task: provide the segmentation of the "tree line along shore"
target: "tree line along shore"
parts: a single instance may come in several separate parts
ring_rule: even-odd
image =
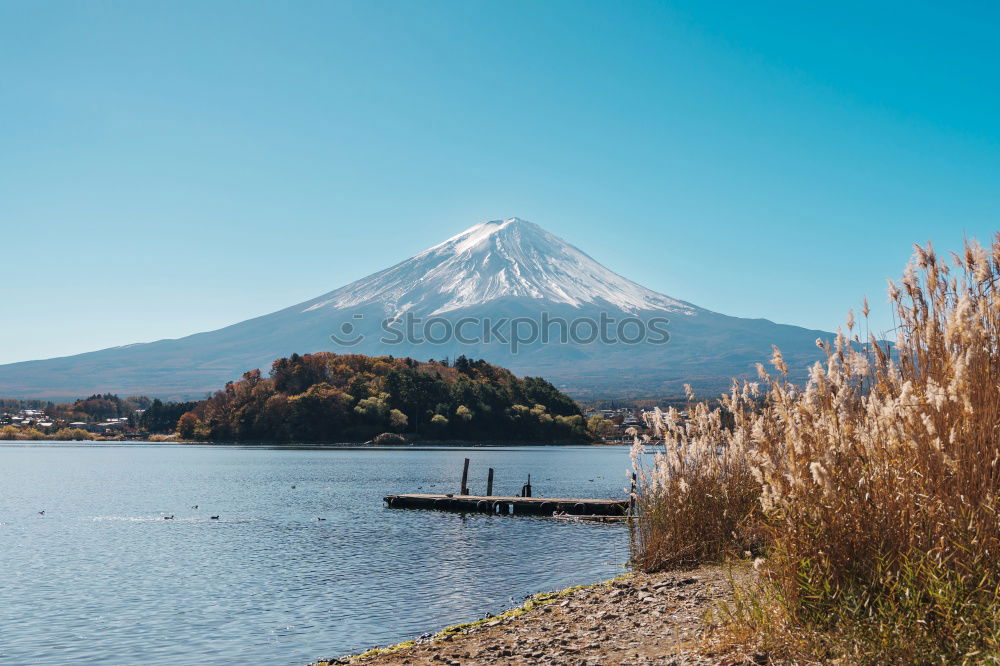
[[[451,442],[582,443],[601,441],[616,429],[612,420],[596,412],[585,418],[580,406],[542,377],[517,377],[502,367],[460,356],[452,362],[320,352],[277,359],[267,375],[253,369],[201,401],[169,402],[138,396],[122,398],[112,394],[95,395],[70,403],[12,400],[0,401],[0,439],[126,440],[137,439],[219,442],[316,443],[363,442],[388,444],[417,441]]]

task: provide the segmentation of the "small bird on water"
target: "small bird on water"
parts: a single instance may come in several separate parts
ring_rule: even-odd
[[[171,516],[164,516],[164,520],[170,520],[174,519],[174,515],[169,515]]]
[[[45,515],[45,510],[42,510],[37,513],[40,515]]]
[[[192,505],[192,509],[196,509],[196,511],[199,507],[199,505],[195,504],[197,505]]]
[[[320,521],[326,521],[326,518],[320,517],[318,517],[317,520]]]
[[[210,517],[211,520],[219,520],[219,515],[215,515]]]

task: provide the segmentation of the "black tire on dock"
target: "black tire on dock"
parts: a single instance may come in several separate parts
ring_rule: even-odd
[[[491,513],[491,507],[489,502],[485,500],[479,500],[476,505],[476,510],[485,513]]]
[[[434,505],[435,509],[446,511],[451,509],[452,501],[446,498],[440,498],[435,500]]]
[[[555,511],[557,505],[551,502],[543,502],[540,507],[540,512],[544,515],[552,515]]]
[[[576,515],[585,515],[586,511],[586,506],[582,503],[576,503],[573,508]]]
[[[507,503],[499,501],[495,501],[492,505],[492,512],[496,514],[503,515],[508,515],[508,507]]]

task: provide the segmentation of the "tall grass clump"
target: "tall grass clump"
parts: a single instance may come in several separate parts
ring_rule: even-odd
[[[760,487],[755,480],[747,446],[748,419],[753,415],[752,407],[759,399],[757,384],[746,384],[723,396],[719,408],[712,410],[704,403],[693,404],[685,416],[672,407],[665,412],[656,409],[649,417],[657,439],[665,442],[663,449],[654,452],[651,465],[644,463],[645,443],[637,441],[632,450],[633,469],[637,478],[635,501],[636,520],[632,521],[632,549],[634,564],[643,570],[652,571],[719,559],[759,547]]]
[[[636,561],[641,567],[671,564],[671,557],[654,552],[664,548],[684,548],[714,535],[719,541],[695,549],[709,556],[743,547],[743,534],[761,534],[764,554],[760,587],[741,593],[733,619],[754,640],[820,660],[836,657],[855,663],[942,663],[996,661],[1000,656],[1000,299],[1000,234],[989,249],[968,241],[963,254],[943,262],[930,246],[918,248],[900,283],[890,283],[889,296],[898,318],[896,347],[857,335],[853,315],[833,341],[817,341],[826,358],[812,367],[804,389],[790,384],[780,352],[775,349],[773,376],[759,367],[763,388],[760,403],[750,404],[736,390],[720,410],[696,409],[691,422],[662,429],[665,449],[643,476],[636,502],[643,512],[636,522]],[[720,523],[718,516],[699,515],[694,508],[738,510],[745,467],[753,477],[756,504],[744,524]],[[683,524],[663,528],[659,513],[669,512]],[[659,506],[678,499],[691,510]],[[726,409],[734,415],[725,428],[721,424]],[[680,494],[699,487],[698,499]]]
[[[0,428],[0,440],[40,440],[45,439],[45,434],[39,430],[31,427],[23,428],[17,428],[10,425],[6,425]]]
[[[94,435],[86,430],[81,428],[59,428],[50,438],[57,441],[88,441],[94,439]]]

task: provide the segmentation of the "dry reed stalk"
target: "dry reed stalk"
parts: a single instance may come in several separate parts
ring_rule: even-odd
[[[919,246],[899,285],[891,282],[888,291],[899,321],[895,347],[857,334],[853,313],[833,341],[816,341],[827,357],[812,367],[805,388],[790,385],[780,351],[774,350],[772,375],[759,366],[761,383],[736,384],[717,410],[695,404],[687,421],[672,410],[652,416],[660,449],[651,465],[643,465],[636,447],[635,463],[640,479],[633,535],[635,563],[646,570],[705,560],[764,546],[767,605],[735,616],[761,640],[790,644],[789,631],[818,632],[810,645],[865,661],[911,657],[919,661],[994,658],[1000,644],[1000,518],[1000,296],[1000,233],[988,249],[970,241],[948,266],[929,247]]]

